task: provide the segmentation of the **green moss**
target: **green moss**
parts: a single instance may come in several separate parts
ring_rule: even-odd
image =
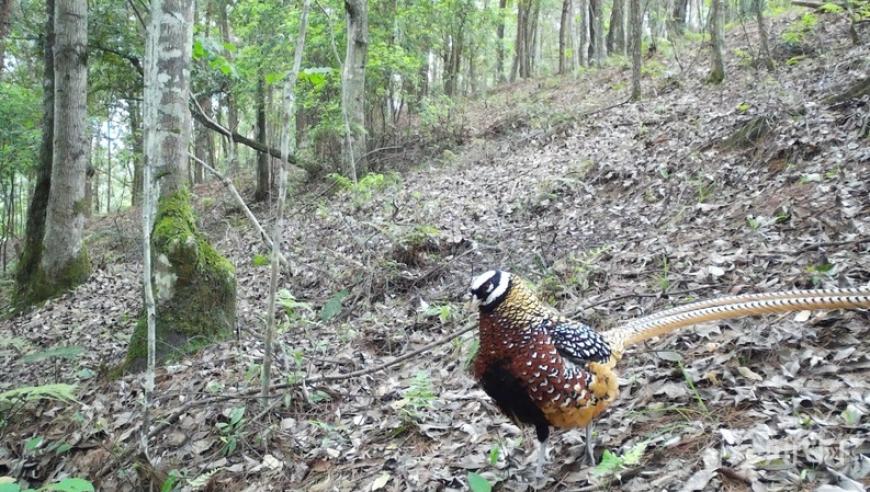
[[[160,361],[175,359],[232,334],[235,326],[236,285],[234,266],[213,248],[202,233],[198,231],[187,190],[182,190],[160,200],[152,236],[152,258],[155,298],[157,305],[157,354]],[[144,367],[147,343],[147,329],[143,312],[136,327],[129,347],[125,370],[137,370]]]
[[[19,279],[19,288],[15,296],[15,303],[17,307],[22,308],[49,299],[69,290],[86,281],[90,274],[90,262],[86,247],[83,245],[78,256],[61,270],[55,279],[50,279],[38,263],[32,271],[28,279],[24,279],[22,275]],[[26,252],[22,256],[22,261],[31,261],[25,257]]]

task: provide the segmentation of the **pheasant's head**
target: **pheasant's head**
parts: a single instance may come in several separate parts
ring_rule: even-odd
[[[477,306],[483,311],[490,311],[496,308],[507,296],[513,284],[511,274],[500,270],[490,270],[479,275],[473,279],[469,290],[472,303]]]

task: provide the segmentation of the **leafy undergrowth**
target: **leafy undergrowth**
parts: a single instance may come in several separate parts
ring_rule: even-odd
[[[331,184],[297,195],[288,215],[284,246],[291,264],[281,298],[282,328],[274,368],[288,382],[364,369],[420,347],[473,321],[476,314],[463,311],[461,300],[471,275],[497,265],[525,276],[559,309],[603,327],[677,302],[729,293],[820,286],[866,285],[870,280],[870,148],[867,144],[867,99],[831,104],[824,101],[869,73],[870,49],[850,46],[844,22],[831,14],[802,33],[802,55],[783,50],[776,73],[753,70],[746,57],[756,46],[753,30],[731,42],[726,85],[703,85],[706,60],[693,45],[679,47],[683,67],[660,56],[648,61],[644,103],[621,105],[629,72],[619,65],[572,79],[537,80],[510,85],[468,105],[467,142],[399,175],[385,174],[339,191]],[[153,467],[123,463],[102,479],[104,490],[139,490],[144,480],[217,490],[455,490],[474,488],[574,490],[596,485],[620,490],[814,489],[824,483],[855,491],[868,484],[866,460],[870,318],[863,312],[829,312],[733,321],[703,326],[641,346],[622,361],[621,400],[594,425],[599,466],[582,467],[583,431],[554,432],[544,481],[534,480],[534,434],[516,428],[497,412],[467,373],[474,333],[377,374],[297,387],[267,411],[253,398],[198,405],[150,442]],[[77,383],[78,405],[50,399],[11,407],[0,425],[0,473],[39,483],[71,476],[92,477],[126,446],[137,446],[140,382],[134,375],[111,381],[104,375],[122,360],[141,303],[137,254],[138,214],[133,211],[92,226],[93,277],[76,291],[2,324],[0,391],[50,383]],[[203,230],[237,267],[240,339],[206,349],[158,372],[155,421],[192,399],[217,397],[257,386],[267,289],[267,252],[241,212],[215,183],[196,190]],[[774,21],[772,33],[794,29],[794,16]]]

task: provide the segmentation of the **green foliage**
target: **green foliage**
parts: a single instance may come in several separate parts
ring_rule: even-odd
[[[221,435],[220,439],[224,444],[220,452],[226,457],[233,454],[237,447],[239,438],[246,421],[244,417],[246,409],[245,406],[231,408],[225,411],[223,415],[227,418],[227,422],[219,422],[215,424]]]
[[[812,264],[806,267],[806,271],[809,275],[814,286],[818,287],[822,285],[837,273],[834,265],[825,261],[824,263]]]
[[[342,302],[349,294],[349,290],[341,290],[329,299],[323,306],[320,311],[320,317],[321,321],[325,322],[329,321],[339,314],[342,308]]]
[[[655,276],[655,281],[656,285],[660,291],[664,292],[668,289],[670,285],[669,270],[670,266],[668,257],[664,256],[661,261],[660,266],[660,270]]]
[[[38,489],[24,488],[13,481],[6,481],[11,477],[0,477],[0,492],[94,492],[95,488],[91,482],[85,479],[79,478],[66,478],[54,483],[42,486]]]
[[[635,445],[622,455],[617,455],[608,450],[604,451],[601,461],[592,471],[593,475],[604,476],[615,475],[626,467],[639,464],[648,445],[648,441],[642,441]]]
[[[746,102],[740,102],[742,103],[738,104],[736,108],[739,113],[744,114],[748,112],[751,108],[750,104]]]
[[[270,260],[269,256],[262,254],[258,254],[253,255],[252,262],[253,266],[258,267],[262,267],[270,265]]]
[[[409,387],[404,391],[402,399],[395,403],[395,408],[399,409],[403,418],[408,420],[417,421],[422,418],[421,411],[432,407],[435,397],[430,377],[426,372],[420,371],[415,376],[411,382]]]
[[[457,316],[454,307],[450,304],[428,306],[423,313],[425,317],[433,317],[437,316],[442,324],[446,324]]]
[[[43,362],[50,359],[59,359],[74,360],[81,356],[84,351],[84,347],[78,346],[62,346],[58,347],[53,347],[43,351],[32,353],[22,357],[22,361],[29,364],[34,363]]]
[[[831,14],[836,14],[844,12],[844,9],[840,6],[836,4],[831,2],[827,2],[818,9],[824,13]]]
[[[799,45],[807,34],[816,26],[818,19],[813,13],[807,11],[801,18],[801,19],[791,24],[788,28],[784,30],[781,36],[783,41],[787,44],[792,45]]]
[[[289,290],[285,289],[280,289],[276,294],[276,301],[283,309],[291,322],[299,319],[300,315],[300,311],[313,312],[313,308],[310,304],[297,300]]]
[[[491,492],[492,486],[487,479],[480,475],[476,473],[472,472],[467,472],[467,478],[469,489],[473,492]]]
[[[351,193],[353,197],[354,203],[358,206],[368,203],[373,199],[374,195],[400,183],[400,179],[397,173],[388,173],[384,174],[376,173],[370,173],[361,178],[356,184],[350,179],[338,173],[333,173],[328,176],[338,185],[338,187]]]
[[[58,383],[48,385],[23,387],[10,390],[0,393],[0,411],[4,411],[17,402],[25,402],[45,400],[50,400],[66,402],[76,402],[75,395],[76,386],[67,384]]]

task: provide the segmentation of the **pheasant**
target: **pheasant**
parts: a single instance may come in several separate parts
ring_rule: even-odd
[[[536,472],[539,477],[546,455],[546,443],[551,427],[564,428],[586,427],[586,447],[588,459],[593,459],[590,422],[618,398],[618,377],[613,367],[620,361],[626,348],[647,339],[698,323],[770,313],[841,308],[870,308],[870,288],[856,288],[801,290],[731,296],[684,305],[630,321],[601,334],[589,326],[563,317],[540,301],[522,279],[504,271],[492,270],[475,277],[470,288],[471,299],[479,308],[479,349],[473,364],[473,374],[501,411],[517,424],[533,425],[539,442]]]

